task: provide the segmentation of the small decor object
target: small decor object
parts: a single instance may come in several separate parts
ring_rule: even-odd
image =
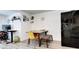
[[[12,19],[12,21],[17,20],[21,20],[20,17],[14,16]]]
[[[19,36],[15,36],[14,39],[14,43],[20,42],[20,40]]]
[[[28,19],[24,14],[23,16],[23,21],[29,21],[29,17]]]
[[[34,20],[34,16],[31,16],[31,20]]]

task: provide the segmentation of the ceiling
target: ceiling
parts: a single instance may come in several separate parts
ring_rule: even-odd
[[[0,15],[8,16],[14,13],[23,11],[24,12],[30,14],[36,14],[46,12],[51,11],[53,10],[0,10]]]
[[[30,14],[36,14],[46,12],[51,11],[53,10],[21,10]]]

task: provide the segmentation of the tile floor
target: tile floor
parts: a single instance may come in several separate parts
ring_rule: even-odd
[[[50,42],[49,47],[50,48],[46,48],[46,45],[42,43],[42,46],[40,47],[39,48],[38,43],[34,42],[31,42],[29,46],[27,43],[27,41],[22,41],[24,42],[14,43],[7,44],[4,42],[0,43],[0,49],[75,49],[73,48],[67,47],[63,47],[61,46],[61,42],[60,41],[56,41]]]

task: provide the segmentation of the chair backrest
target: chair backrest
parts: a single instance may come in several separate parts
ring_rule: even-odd
[[[34,33],[30,31],[28,34],[29,35],[29,39],[30,39],[34,40],[35,38]]]

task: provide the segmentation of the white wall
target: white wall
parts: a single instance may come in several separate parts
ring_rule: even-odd
[[[22,40],[24,40],[28,39],[28,33],[25,32],[28,32],[30,30],[30,26],[31,26],[29,22],[27,21],[24,22],[23,20],[21,23],[21,28],[22,36]],[[29,19],[30,15],[27,13],[24,14],[26,15]],[[21,13],[23,14],[25,13]]]
[[[35,16],[35,20],[33,24],[30,25],[32,25],[31,29],[34,30],[35,29],[39,30],[40,29],[44,29],[50,31],[48,33],[53,35],[54,40],[62,41],[61,40],[61,14],[60,16],[61,12],[59,9],[58,11],[54,11],[48,12],[37,14],[33,15]],[[44,20],[40,19],[43,17],[44,17]]]
[[[2,30],[2,25],[7,24],[8,24],[8,20],[6,19],[7,17],[3,15],[0,15],[0,30]]]
[[[13,14],[8,18],[11,20],[12,20],[12,17],[15,16],[19,16],[21,20],[22,21],[17,20],[9,23],[12,25],[12,29],[14,30],[18,30],[17,31],[15,34],[15,36],[19,36],[21,40],[22,41],[27,39],[28,37],[26,32],[29,30],[30,26],[29,22],[28,21],[24,22],[23,21],[23,16],[21,15],[25,15],[29,18],[30,15],[21,11],[17,12]]]

